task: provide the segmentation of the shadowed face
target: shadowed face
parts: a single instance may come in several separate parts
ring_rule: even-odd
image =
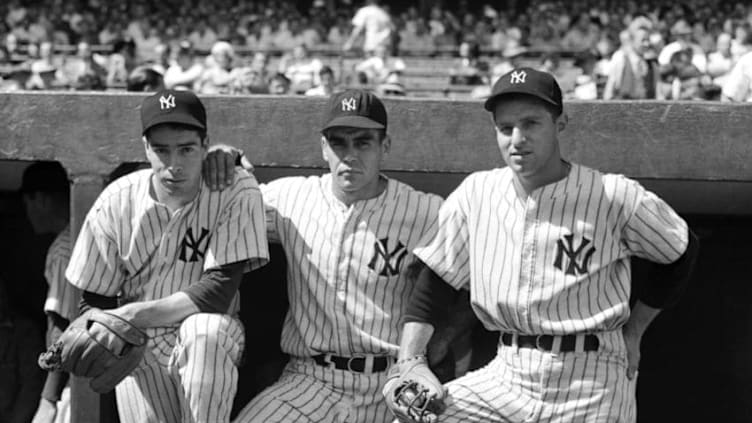
[[[566,125],[566,119],[564,115],[555,118],[548,107],[539,99],[529,96],[517,96],[498,101],[494,110],[494,120],[496,131],[497,143],[504,161],[519,178],[533,182],[544,181],[559,169],[558,165],[561,159],[558,142],[558,134]]]
[[[388,137],[382,137],[382,130],[347,127],[336,127],[328,129],[321,141],[323,157],[328,164],[336,190],[363,198],[370,198],[372,192],[377,192],[382,162],[390,147],[390,141]]]
[[[202,163],[207,153],[205,142],[203,142],[197,130],[164,124],[152,127],[145,138],[145,148],[146,156],[154,172],[154,186],[159,199],[163,200],[162,196],[166,195],[170,199],[189,202],[197,193],[201,183],[201,173]]]

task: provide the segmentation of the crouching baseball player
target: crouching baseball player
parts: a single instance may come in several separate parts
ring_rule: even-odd
[[[203,104],[193,93],[166,90],[144,99],[141,108],[142,132],[146,156],[152,167],[116,180],[103,191],[89,212],[74,247],[66,275],[68,280],[83,291],[84,312],[39,361],[45,368],[58,368],[91,378],[91,387],[100,393],[116,387],[119,416],[122,422],[228,422],[237,382],[237,366],[244,344],[243,328],[236,316],[238,307],[237,288],[243,272],[267,263],[268,256],[263,207],[255,178],[240,170],[230,187],[221,192],[210,192],[202,182],[201,169],[208,144],[206,114]]]
[[[557,136],[567,127],[560,88],[552,75],[523,67],[500,77],[484,107],[492,114],[498,145],[507,167],[473,173],[448,197],[439,211],[438,233],[413,251],[428,266],[421,273],[407,310],[401,340],[398,365],[384,388],[385,400],[401,421],[484,422],[634,422],[636,417],[635,390],[641,335],[661,309],[675,302],[685,286],[697,253],[697,241],[684,221],[663,201],[636,182],[620,175],[606,174],[562,159]],[[469,289],[474,312],[487,328],[501,331],[497,355],[487,366],[441,386],[425,364],[424,352],[435,321],[451,289]],[[642,257],[654,263],[652,285],[630,310],[630,256]]]
[[[347,90],[330,97],[321,128],[320,148],[331,172],[321,176],[281,178],[261,186],[266,212],[268,237],[282,244],[286,255],[289,306],[281,337],[281,348],[292,357],[279,380],[256,397],[240,413],[235,423],[310,422],[333,423],[376,423],[390,421],[391,415],[381,395],[381,389],[397,354],[398,324],[414,286],[415,276],[410,277],[408,270],[414,258],[410,252],[428,231],[434,230],[441,198],[418,190],[384,175],[381,170],[392,142],[387,133],[387,112],[381,100],[365,90]],[[225,162],[226,153],[219,151],[213,157],[217,163]],[[225,174],[213,171],[208,174]]]

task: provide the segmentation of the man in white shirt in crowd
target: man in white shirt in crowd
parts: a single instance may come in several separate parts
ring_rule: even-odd
[[[378,47],[387,47],[390,45],[392,34],[394,27],[389,15],[383,8],[378,5],[378,0],[367,0],[366,4],[358,10],[352,20],[353,29],[348,40],[344,43],[343,48],[346,51],[351,49],[355,40],[363,33],[364,35],[363,50],[366,54],[373,51]]]

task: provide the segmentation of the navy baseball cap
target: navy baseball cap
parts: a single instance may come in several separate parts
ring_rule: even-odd
[[[550,73],[539,71],[535,69],[527,67],[523,67],[511,71],[500,77],[494,85],[491,94],[485,102],[484,106],[486,110],[493,112],[496,104],[501,97],[510,94],[524,94],[536,97],[555,106],[560,113],[563,109],[562,93],[559,85],[554,77]]]
[[[26,168],[22,177],[21,192],[69,192],[70,188],[67,173],[59,162],[35,162]]]
[[[352,89],[339,93],[333,94],[330,98],[324,116],[323,121],[322,132],[333,127],[348,127],[378,129],[387,129],[387,115],[386,110],[381,100],[373,94],[364,90]]]
[[[149,129],[157,124],[170,123],[183,124],[203,130],[207,129],[207,120],[206,111],[203,104],[195,94],[189,91],[181,90],[170,90],[164,89],[144,99],[141,108],[142,135]]]

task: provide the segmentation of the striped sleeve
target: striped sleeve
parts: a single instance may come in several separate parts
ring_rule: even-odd
[[[117,245],[114,234],[111,229],[113,224],[100,195],[100,197],[88,213],[77,239],[65,275],[70,282],[79,289],[106,296],[116,296],[119,292],[125,276],[120,265]]]
[[[50,247],[46,256],[45,269],[44,275],[49,287],[46,299],[44,305],[44,312],[53,312],[68,320],[72,320],[78,315],[77,293],[77,289],[66,280],[65,275],[65,271],[69,261],[71,253],[70,248],[70,231],[67,226],[58,236]]]
[[[439,209],[438,220],[433,221],[434,227],[427,230],[425,236],[414,250],[414,254],[445,281],[456,289],[460,289],[470,281],[470,272],[468,247],[469,233],[467,221],[467,194],[468,178],[455,191],[451,193]]]
[[[686,250],[688,241],[688,227],[686,223],[668,204],[653,193],[645,189],[637,182],[628,180],[625,198],[633,201],[632,211],[622,233],[623,239],[630,252],[637,256],[657,263],[666,264],[676,261]]]
[[[277,225],[279,194],[279,188],[282,183],[282,180],[277,180],[267,184],[261,184],[260,187],[262,194],[264,204],[266,227],[267,235],[269,242],[281,243],[281,237]]]
[[[267,264],[269,256],[264,214],[264,209],[258,185],[253,177],[247,174],[238,179],[229,195],[229,201],[224,205],[219,217],[216,228],[210,239],[204,262],[204,271],[224,265],[248,260],[247,272]]]

